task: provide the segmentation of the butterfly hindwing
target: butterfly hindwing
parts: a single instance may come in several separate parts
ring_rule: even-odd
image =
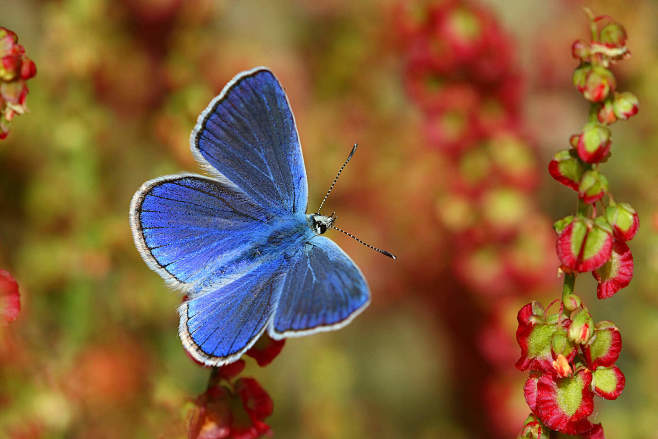
[[[133,198],[131,209],[131,224],[136,245],[147,264],[172,285],[188,291],[194,287],[197,291],[203,281],[224,271],[224,274],[239,273],[242,268],[240,264],[233,263],[238,256],[249,250],[251,240],[262,232],[272,215],[256,204],[234,186],[199,175],[188,174],[162,177],[145,183]]]
[[[255,269],[230,283],[187,300],[179,309],[180,317],[179,333],[184,345],[194,358],[207,365],[218,366],[236,360],[254,343],[270,323],[281,286],[281,270],[282,260],[271,260],[260,265]]]
[[[366,281],[358,268],[345,252],[330,239],[320,236],[315,236],[302,248],[293,261],[289,263],[270,331],[271,336],[278,339],[288,337],[305,335],[317,332],[337,329],[347,324],[369,304],[369,291]]]
[[[265,68],[257,68],[237,75],[211,103],[200,116],[191,136],[191,148],[197,159],[211,171],[231,181],[260,205],[272,212],[279,213],[304,213],[307,205],[307,181],[301,148],[295,122],[285,92],[273,74]]]

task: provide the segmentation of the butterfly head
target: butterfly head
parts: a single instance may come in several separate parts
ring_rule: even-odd
[[[309,225],[314,232],[319,235],[323,234],[332,227],[336,219],[336,218],[333,212],[331,216],[327,216],[316,214],[312,214],[308,215],[308,219]]]

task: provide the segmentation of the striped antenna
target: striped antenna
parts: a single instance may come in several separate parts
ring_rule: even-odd
[[[320,215],[321,210],[325,202],[332,191],[337,181],[343,170],[351,159],[355,152],[357,148],[358,144],[354,144],[354,145],[346,160],[339,170],[330,187],[323,199],[317,211],[317,214]]]
[[[386,250],[380,249],[369,244],[361,240],[355,236],[350,233],[343,230],[333,225],[331,227],[336,230],[341,232],[360,243],[365,246],[384,255],[389,257],[394,260],[397,260],[396,256]]]

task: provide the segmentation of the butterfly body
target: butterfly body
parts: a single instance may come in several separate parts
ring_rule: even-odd
[[[369,304],[369,290],[362,273],[350,258],[331,240],[321,235],[332,227],[335,217],[307,213],[307,182],[302,153],[294,120],[286,95],[273,74],[265,68],[256,68],[236,76],[201,114],[191,136],[191,151],[211,176],[183,174],[160,177],[143,184],[133,197],[130,209],[130,220],[136,246],[146,263],[172,286],[186,292],[188,298],[179,309],[180,319],[179,334],[184,346],[195,359],[208,365],[217,366],[235,361],[266,331],[272,337],[278,339],[337,329],[347,324]]]

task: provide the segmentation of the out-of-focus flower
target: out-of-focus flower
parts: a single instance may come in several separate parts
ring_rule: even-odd
[[[18,38],[15,33],[10,30],[0,26],[0,139],[6,138],[9,131],[9,124],[16,114],[23,114],[26,110],[25,103],[28,91],[26,81],[36,75],[36,67],[33,61],[26,56],[24,47],[18,43]]]
[[[20,297],[18,284],[12,276],[6,270],[0,270],[0,325],[5,325],[15,320],[20,312]]]
[[[97,344],[83,351],[76,360],[75,364],[68,377],[66,384],[71,395],[94,409],[106,409],[130,402],[139,396],[142,391],[149,385],[148,380],[149,361],[143,349],[128,336],[102,344]]]
[[[623,241],[615,240],[613,245],[610,259],[602,266],[591,273],[598,282],[597,291],[597,297],[600,299],[608,298],[612,296],[620,290],[628,285],[632,279],[634,266],[633,257],[629,247]]]

